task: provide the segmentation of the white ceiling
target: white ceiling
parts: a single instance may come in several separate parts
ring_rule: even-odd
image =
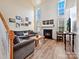
[[[31,0],[34,6],[41,4],[42,0]]]

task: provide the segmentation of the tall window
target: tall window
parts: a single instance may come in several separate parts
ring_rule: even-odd
[[[35,12],[35,14],[36,20],[40,20],[41,15],[41,11],[40,8],[37,8]]]
[[[40,33],[38,32],[40,32],[40,28],[41,20],[40,22],[41,18],[41,10],[38,6],[35,10],[35,24],[36,24],[35,26],[36,32]]]
[[[58,3],[58,15],[64,15],[65,5],[65,1],[63,0],[59,0]]]

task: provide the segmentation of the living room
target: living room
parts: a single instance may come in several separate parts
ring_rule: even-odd
[[[10,57],[10,53],[12,56],[12,59],[41,59],[68,59],[66,58],[73,59],[71,58],[76,59],[75,57],[71,57],[75,55],[75,56],[79,58],[79,49],[78,44],[79,46],[78,42],[79,44],[78,36],[79,38],[79,33],[78,29],[79,29],[78,25],[79,23],[77,19],[78,19],[78,13],[79,15],[78,10],[79,8],[78,7],[79,5],[78,5],[76,0],[73,1],[69,0],[41,0],[43,1],[39,0],[38,1],[36,0],[8,0],[4,1],[6,0],[1,0],[0,5],[0,13],[1,13],[3,17],[2,18],[0,14],[0,22],[1,26],[0,27],[1,27],[0,32],[1,32],[0,36],[3,38],[0,38],[1,39],[3,39],[0,42],[1,42],[0,47],[3,47],[1,48],[0,49],[0,59],[11,59]],[[67,23],[69,19],[73,20],[71,22],[71,32],[75,32],[76,34],[76,38],[74,40],[74,53],[70,54],[66,54],[67,52],[65,52],[65,44],[63,44],[64,40],[63,42],[59,41],[57,43],[57,31],[61,31],[66,32],[68,30],[67,27]],[[14,32],[15,39],[13,39],[13,42],[12,42],[14,46],[12,47],[11,48],[13,48],[13,54],[11,54],[10,51],[10,46],[9,48],[10,44],[8,43],[10,43],[8,39],[8,33],[6,29],[5,30],[5,26],[8,27],[6,26],[10,27],[8,28]],[[65,2],[63,7],[64,9],[63,11],[62,9],[62,13],[64,10],[64,14],[59,12],[58,6],[61,1],[64,1]],[[7,25],[7,26],[5,25],[4,24],[3,18],[6,21]],[[35,39],[37,40],[28,40],[30,39]],[[38,37],[39,39],[38,41],[37,39]],[[21,42],[18,44],[16,43]],[[27,41],[24,40],[27,39]],[[68,35],[67,38],[68,40]],[[75,23],[76,21],[76,25]],[[70,42],[72,43],[72,41]],[[71,45],[72,48],[72,44]],[[72,50],[71,48],[70,50]],[[67,51],[69,52],[71,51]],[[48,55],[50,56],[47,56]]]

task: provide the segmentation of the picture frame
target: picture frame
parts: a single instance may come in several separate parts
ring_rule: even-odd
[[[50,24],[54,24],[54,20],[52,18],[50,21]]]
[[[44,26],[45,25],[50,25],[54,24],[54,19],[49,19],[51,20],[45,20],[42,22]]]
[[[25,26],[28,26],[30,24],[25,23]]]
[[[28,17],[25,17],[25,21],[29,21]]]
[[[17,28],[21,26],[20,25],[19,23],[16,23],[16,26]]]
[[[21,16],[15,16],[17,20],[22,20]]]
[[[31,24],[31,21],[29,21],[28,24]]]
[[[15,23],[15,19],[13,18],[9,18],[9,22],[14,23]]]

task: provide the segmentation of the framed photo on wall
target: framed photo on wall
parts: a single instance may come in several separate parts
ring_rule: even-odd
[[[30,24],[31,24],[31,21],[27,22]]]
[[[9,22],[14,23],[15,23],[15,19],[13,18],[9,18]]]
[[[28,17],[25,17],[25,21],[29,21]]]
[[[22,20],[21,16],[15,16],[17,20]]]

